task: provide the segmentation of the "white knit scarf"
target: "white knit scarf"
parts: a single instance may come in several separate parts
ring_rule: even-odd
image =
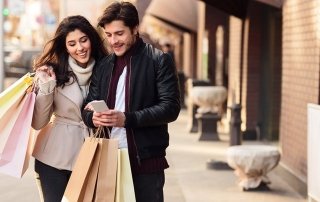
[[[77,77],[79,86],[83,97],[87,97],[86,96],[88,92],[88,89],[90,78],[92,74],[93,67],[95,63],[95,61],[92,57],[89,61],[86,68],[84,68],[78,65],[76,61],[70,55],[68,59],[69,66],[73,71]]]

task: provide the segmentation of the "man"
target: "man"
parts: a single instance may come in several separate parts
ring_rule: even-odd
[[[134,5],[128,2],[115,2],[106,8],[99,20],[98,25],[104,29],[105,35],[113,53],[102,60],[93,73],[88,96],[84,104],[84,106],[94,100],[105,100],[110,110],[99,113],[90,111],[87,108],[82,111],[82,116],[86,125],[93,127],[105,126],[111,128],[111,138],[117,138],[119,141],[119,148],[128,148],[136,197],[137,202],[163,202],[163,188],[165,180],[164,171],[169,166],[165,157],[167,148],[169,144],[168,123],[174,121],[178,117],[180,110],[180,105],[177,73],[172,58],[168,55],[150,45],[143,42],[139,35],[138,29],[139,23],[138,12]]]

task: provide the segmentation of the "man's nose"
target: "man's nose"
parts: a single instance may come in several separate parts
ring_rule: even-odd
[[[110,38],[110,42],[112,45],[117,43],[118,42],[118,38],[115,36],[111,36]]]

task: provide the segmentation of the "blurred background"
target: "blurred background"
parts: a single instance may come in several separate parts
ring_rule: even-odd
[[[140,33],[144,40],[170,53],[175,61],[180,81],[182,104],[187,106],[188,117],[193,124],[196,108],[190,95],[190,90],[197,86],[224,86],[227,90],[227,98],[223,105],[218,131],[229,134],[229,123],[232,117],[230,107],[236,104],[240,106],[241,128],[241,140],[263,141],[264,143],[277,145],[281,154],[280,168],[281,176],[303,196],[307,195],[308,179],[312,174],[308,169],[308,129],[307,103],[320,104],[320,0],[131,0],[138,8],[140,20]],[[111,0],[0,0],[0,6],[2,13],[0,17],[0,49],[0,92],[22,75],[31,70],[32,61],[41,51],[45,41],[51,38],[59,21],[67,15],[80,14],[86,16],[95,27],[98,17]],[[312,158],[309,162],[320,162],[319,155],[317,159]]]
[[[94,24],[98,16],[106,1],[98,0],[88,1],[82,0],[78,1],[66,0],[1,0],[2,14],[2,25],[1,30],[3,47],[4,77],[8,78],[8,82],[10,83],[10,78],[15,77],[19,77],[29,71],[32,71],[32,63],[37,54],[42,50],[44,43],[52,37],[59,21],[65,16],[75,14],[81,14],[86,16]],[[1,80],[1,85],[9,85]]]

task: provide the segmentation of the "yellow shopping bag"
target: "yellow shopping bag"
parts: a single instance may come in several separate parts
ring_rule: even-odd
[[[128,151],[127,147],[122,149],[118,149],[118,159],[117,176],[116,197],[116,202],[136,202],[135,195],[133,181],[132,176],[130,163],[129,158]]]
[[[22,77],[2,92],[0,94],[0,118],[2,117],[6,114],[8,109],[18,100],[22,98],[25,94],[26,90],[32,85],[33,81],[33,74],[29,73],[28,73]]]

